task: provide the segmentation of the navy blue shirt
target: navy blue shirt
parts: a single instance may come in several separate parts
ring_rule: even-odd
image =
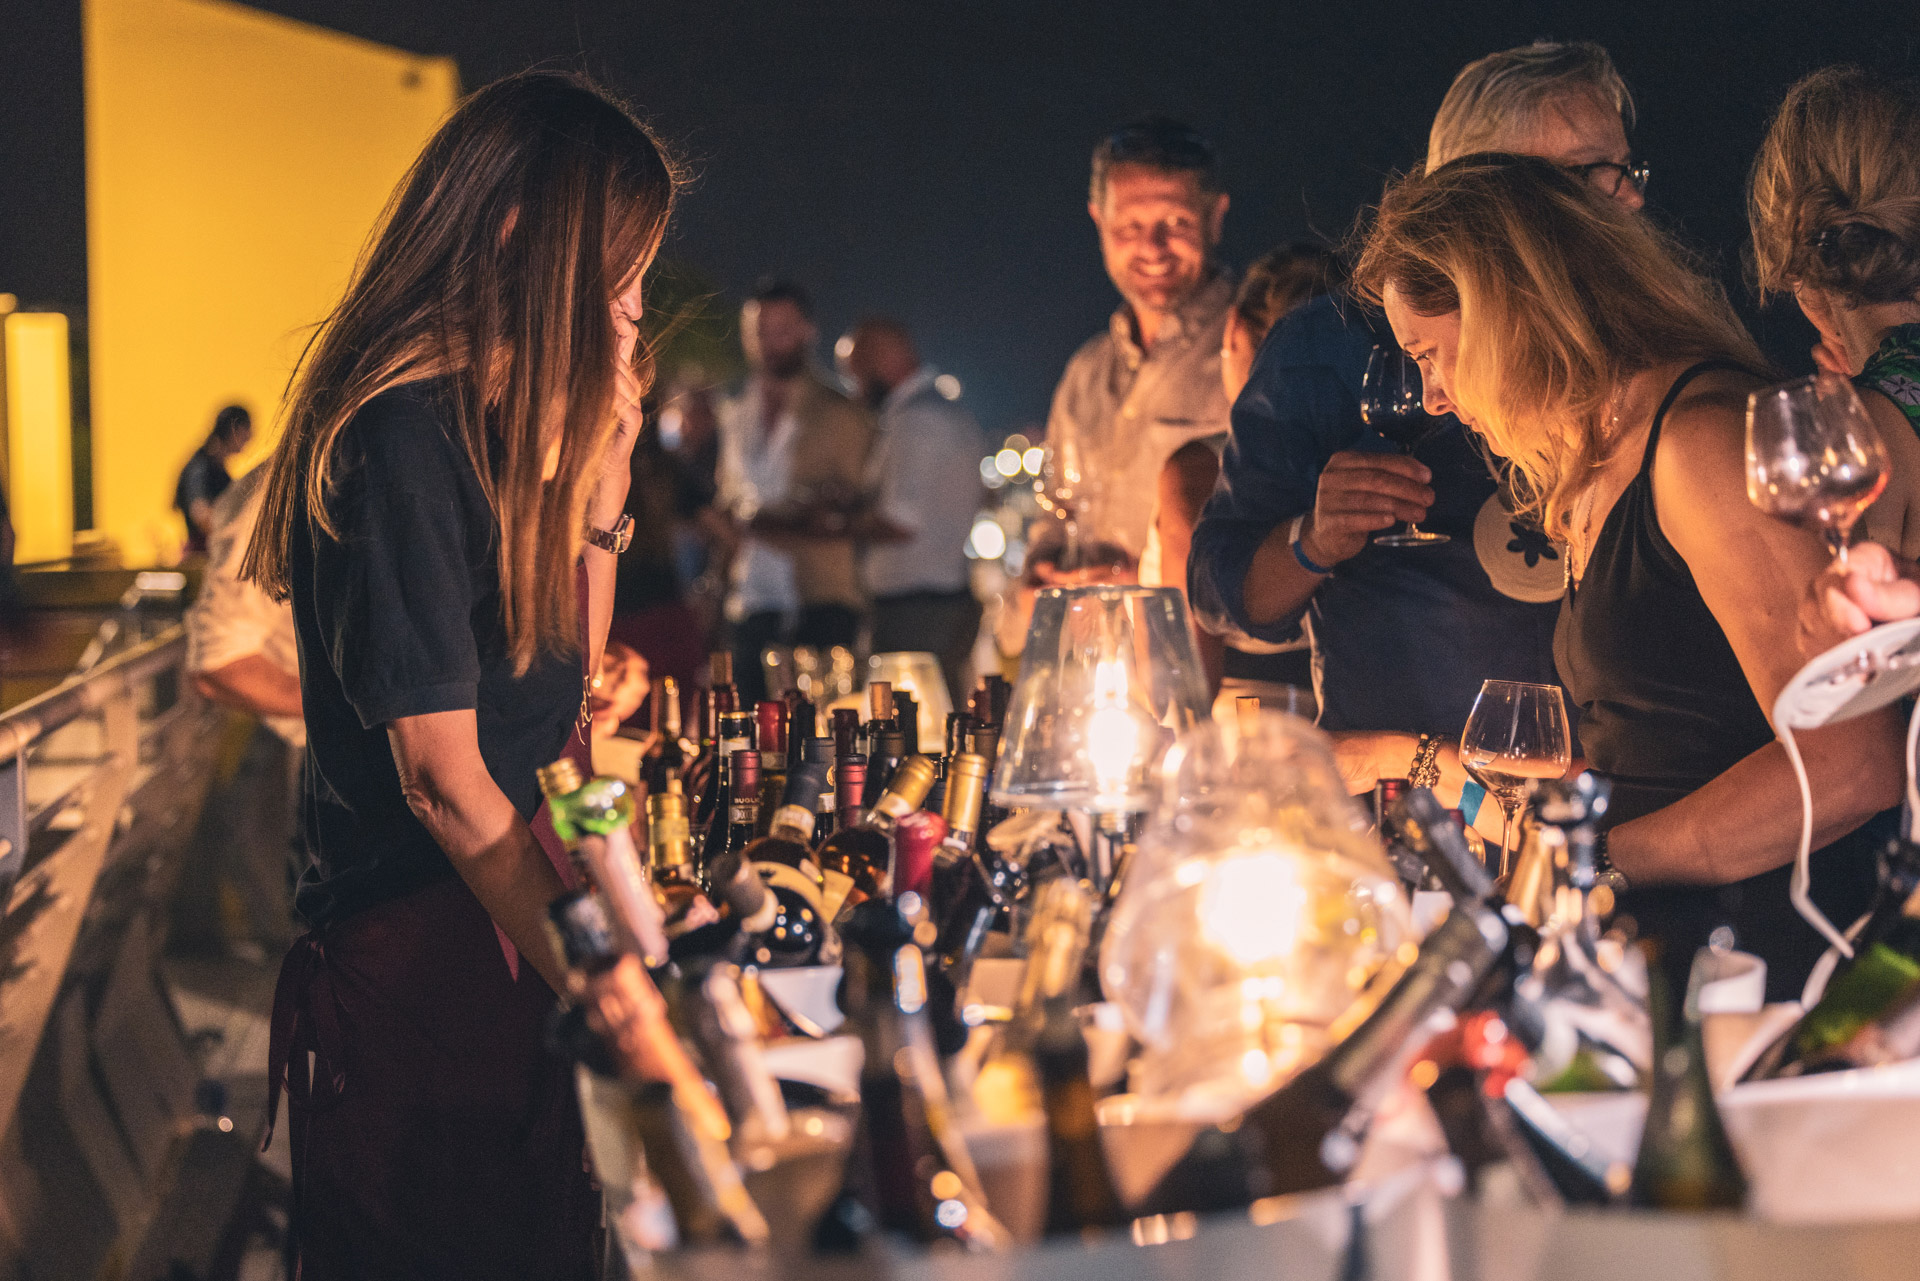
[[[1432,471],[1436,502],[1419,526],[1451,536],[1446,544],[1398,548],[1370,545],[1324,580],[1306,608],[1322,727],[1331,730],[1393,730],[1458,736],[1484,679],[1497,678],[1557,684],[1551,646],[1564,576],[1562,554],[1541,533],[1513,520],[1486,459],[1459,421],[1447,416],[1414,452]],[[1233,407],[1220,480],[1195,531],[1189,568],[1189,596],[1197,617],[1211,630],[1238,630],[1261,640],[1283,641],[1297,620],[1290,617],[1259,627],[1248,618],[1242,588],[1255,552],[1272,530],[1313,509],[1320,473],[1332,454],[1349,449],[1394,452],[1399,448],[1363,425],[1358,396],[1373,347],[1394,341],[1383,319],[1342,296],[1321,297],[1282,318],[1262,344],[1247,386]]]
[[[560,756],[581,702],[579,656],[541,653],[524,675],[514,674],[501,607],[497,553],[500,529],[467,452],[454,438],[444,382],[423,382],[394,387],[364,404],[340,432],[328,510],[338,536],[328,536],[305,518],[295,519],[290,546],[291,594],[307,729],[305,837],[311,859],[296,894],[296,907],[309,924],[322,925],[456,873],[403,796],[386,726],[397,718],[473,708],[481,755],[494,782],[529,819],[541,801],[535,770]]]

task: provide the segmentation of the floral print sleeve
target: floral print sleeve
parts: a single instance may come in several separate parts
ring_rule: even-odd
[[[1897,326],[1885,339],[1855,380],[1857,386],[1883,393],[1900,408],[1916,431],[1920,433],[1920,322]]]

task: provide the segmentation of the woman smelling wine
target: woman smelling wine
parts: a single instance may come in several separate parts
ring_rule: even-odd
[[[1355,278],[1384,307],[1397,340],[1422,366],[1430,412],[1455,412],[1513,464],[1526,508],[1569,547],[1571,565],[1554,647],[1560,677],[1582,713],[1580,740],[1591,767],[1614,782],[1605,852],[1632,887],[1622,902],[1683,976],[1694,951],[1718,925],[1732,925],[1740,946],[1767,959],[1770,997],[1796,996],[1824,941],[1790,907],[1786,885],[1801,826],[1798,788],[1764,711],[1801,663],[1791,622],[1801,593],[1827,560],[1816,536],[1761,514],[1745,498],[1743,446],[1744,399],[1762,381],[1766,363],[1720,294],[1653,225],[1593,193],[1573,175],[1538,159],[1486,154],[1464,157],[1390,190],[1366,239]],[[1901,781],[1898,714],[1887,712],[1802,737],[1815,800],[1815,897],[1833,920],[1853,920],[1874,885],[1874,837],[1861,826],[1898,799]]]
[[[595,671],[608,626],[633,446],[649,371],[638,332],[643,276],[664,234],[677,180],[654,137],[627,112],[580,78],[529,73],[475,91],[445,122],[406,178],[344,298],[314,340],[294,384],[246,571],[269,592],[292,597],[307,731],[306,842],[312,856],[296,900],[311,929],[287,955],[276,992],[269,1079],[289,1093],[295,1253],[304,1278],[594,1278],[599,1201],[587,1176],[570,1072],[543,1048],[543,1031],[565,973],[545,934],[544,908],[563,891],[564,857],[540,844],[528,822],[540,800],[534,771],[560,755],[583,712],[583,673]]]

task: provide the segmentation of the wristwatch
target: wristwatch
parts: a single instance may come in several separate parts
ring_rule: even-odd
[[[620,555],[630,547],[633,537],[634,521],[630,514],[623,513],[611,531],[601,530],[588,523],[583,532],[584,540],[594,546],[615,555]]]

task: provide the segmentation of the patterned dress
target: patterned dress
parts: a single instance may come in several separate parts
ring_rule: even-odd
[[[1877,391],[1887,396],[1900,408],[1916,431],[1920,433],[1920,323],[1908,323],[1894,328],[1867,362],[1855,382],[1858,387]]]

